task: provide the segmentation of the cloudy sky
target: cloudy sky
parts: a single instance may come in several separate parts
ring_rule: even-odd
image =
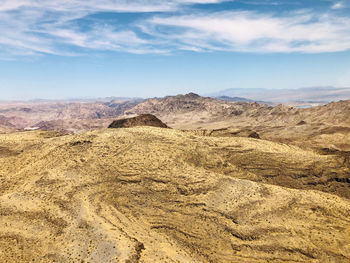
[[[26,0],[0,0],[0,90],[4,99],[59,98],[119,96],[159,96],[189,92],[208,93],[230,88],[295,88],[313,86],[350,86],[350,0],[174,0]]]

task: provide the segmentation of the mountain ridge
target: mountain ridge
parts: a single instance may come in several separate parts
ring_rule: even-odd
[[[153,98],[145,100],[99,102],[89,103],[65,103],[23,104],[0,105],[1,125],[0,132],[11,132],[18,130],[37,128],[44,130],[53,130],[70,133],[75,133],[107,127],[112,121],[128,117],[133,117],[143,114],[152,114],[169,126],[178,129],[202,129],[211,130],[225,128],[234,129],[251,130],[258,133],[262,138],[278,142],[292,143],[300,146],[335,149],[343,151],[350,151],[350,141],[348,137],[350,125],[348,117],[350,113],[350,101],[341,101],[309,108],[298,108],[286,105],[274,105],[260,104],[256,102],[232,102],[206,97],[202,97],[194,93],[184,95],[170,96],[159,98]]]

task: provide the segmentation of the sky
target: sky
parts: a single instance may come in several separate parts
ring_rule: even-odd
[[[187,0],[24,0],[0,0],[0,100],[42,98],[47,99],[90,98],[114,96],[121,97],[153,97],[192,92],[207,94],[231,88],[256,88],[277,89],[321,86],[350,87],[350,0]]]

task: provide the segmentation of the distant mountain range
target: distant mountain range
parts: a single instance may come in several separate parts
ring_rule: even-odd
[[[350,99],[350,87],[345,87],[339,88],[329,86],[325,87],[316,87],[293,89],[245,89],[241,88],[235,89],[228,89],[205,95],[216,98],[225,97],[233,97],[244,98],[249,101],[265,101],[278,103],[297,102],[314,103],[312,102],[322,103],[326,103],[335,101],[344,100]]]
[[[213,97],[214,99],[221,100],[229,102],[244,102],[249,103],[256,102],[262,104],[274,105],[277,103],[274,103],[263,101],[254,100],[241,97],[237,97],[223,96],[219,96],[217,97]]]
[[[219,96],[214,98],[217,98],[215,99],[221,100],[235,102],[254,102],[254,100],[244,98],[240,97],[235,97],[223,96]]]
[[[188,94],[143,100],[118,101],[118,99],[109,101],[79,102],[23,103],[0,103],[0,133],[36,129],[60,131],[66,133],[76,133],[106,127],[117,119],[145,114],[151,114],[157,117],[169,127],[177,129],[200,129],[204,130],[221,129],[236,129],[254,131],[258,133],[260,138],[272,141],[292,143],[301,146],[338,149],[350,151],[350,100],[331,103],[320,106],[300,108],[301,102],[297,108],[289,105],[271,105],[248,100],[241,97],[221,97],[217,98],[203,97],[193,93]],[[320,94],[324,90],[320,89]],[[318,103],[308,103],[316,105]]]

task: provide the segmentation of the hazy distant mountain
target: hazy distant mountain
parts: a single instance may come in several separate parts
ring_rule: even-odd
[[[219,97],[215,97],[216,99],[221,100],[235,102],[254,102],[254,100],[244,98],[240,97],[236,97],[224,96],[217,96]]]
[[[216,92],[210,93],[204,95],[211,97],[224,97],[222,96],[231,97],[236,97],[247,98],[251,99],[250,96],[255,95],[261,94],[266,91],[266,89],[252,88],[253,89],[239,88],[230,88],[232,89],[227,89]]]
[[[112,102],[110,101],[119,102],[136,101],[140,101],[144,100],[143,98],[135,97],[119,97],[112,96],[108,97],[102,97],[96,98],[92,97],[90,98],[80,97],[74,98],[52,99],[44,99],[38,98],[25,100],[4,100],[0,99],[0,104],[7,104],[12,103],[16,104],[31,103],[35,103],[40,104],[45,103],[49,104],[50,103],[73,103],[77,102],[82,103],[106,102]]]
[[[275,103],[268,102],[262,101],[258,101],[241,97],[237,97],[223,96],[217,96],[219,97],[214,97],[215,99],[220,100],[231,102],[245,102],[249,103],[256,102],[262,104],[275,105]]]
[[[350,99],[350,87],[346,88],[337,88],[328,86],[330,87],[315,87],[295,89],[229,89],[210,94],[207,95],[214,97],[226,96],[231,97],[242,97],[247,98],[251,100],[258,101],[283,102],[315,102],[326,103],[334,101],[345,100]]]
[[[70,131],[83,130],[95,128],[99,128],[103,125],[107,125],[112,121],[108,118],[115,118],[116,116],[123,115],[125,111],[131,109],[144,100],[140,99],[137,99],[126,101],[114,98],[116,100],[106,101],[102,100],[98,101],[54,101],[40,100],[24,102],[2,102],[0,105],[0,126],[2,126],[0,132],[6,129],[4,127],[22,129],[28,127],[38,127],[42,129],[49,130]]]

